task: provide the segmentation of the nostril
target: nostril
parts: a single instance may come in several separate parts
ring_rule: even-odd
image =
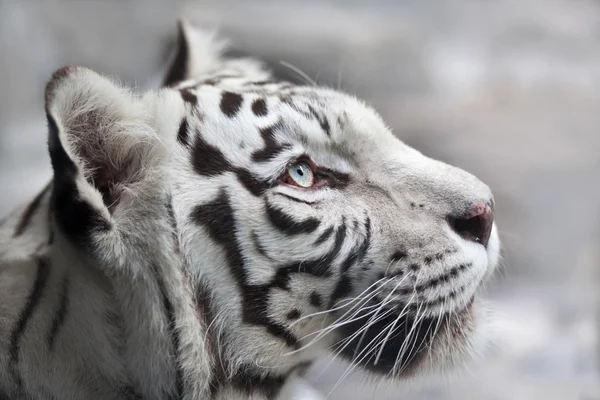
[[[460,218],[452,217],[449,218],[450,227],[457,233],[466,240],[472,241],[480,243],[484,246],[487,246],[491,232],[493,221],[493,212],[490,206],[484,203],[477,203],[468,214]]]

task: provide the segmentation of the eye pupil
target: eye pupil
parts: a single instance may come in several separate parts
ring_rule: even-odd
[[[314,175],[309,165],[303,162],[299,162],[294,165],[290,166],[287,171],[288,177],[292,184],[300,187],[307,188],[313,186],[314,182]]]

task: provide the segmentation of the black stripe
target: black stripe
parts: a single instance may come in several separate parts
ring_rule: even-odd
[[[44,196],[48,191],[51,186],[51,182],[49,182],[42,190],[40,193],[38,193],[31,203],[28,205],[15,229],[13,236],[16,237],[21,235],[26,229],[31,221],[32,218],[39,206]]]
[[[252,194],[257,197],[262,195],[269,186],[268,182],[264,182],[255,177],[252,173],[245,169],[237,168],[235,171],[237,177],[240,183]]]
[[[308,234],[313,232],[320,226],[320,220],[316,218],[312,217],[307,218],[301,221],[297,221],[291,216],[285,213],[281,210],[273,206],[265,199],[266,212],[269,220],[273,226],[282,232],[288,235]]]
[[[268,111],[265,99],[260,98],[253,101],[251,108],[253,112],[256,116],[266,116],[268,113]]]
[[[191,217],[197,224],[205,226],[210,236],[214,241],[223,246],[231,272],[238,285],[242,288],[246,278],[241,248],[235,237],[236,233],[236,221],[226,192],[222,190],[217,198],[212,202],[197,206],[193,210]]]
[[[326,116],[318,113],[311,104],[300,102],[307,106],[308,111],[304,110],[293,101],[291,95],[286,95],[281,97],[281,101],[289,106],[294,109],[294,110],[308,119],[316,120],[319,124],[323,130],[325,134],[329,137],[331,134],[331,130],[329,122]],[[296,98],[299,99],[299,97]]]
[[[68,311],[69,301],[69,276],[65,273],[60,289],[60,297],[58,307],[55,313],[51,327],[47,337],[47,344],[51,352],[53,350],[56,337],[60,329],[64,323]]]
[[[189,103],[192,107],[192,111],[194,108],[197,104],[197,97],[194,93],[193,94],[189,88],[185,89],[180,89],[180,93],[184,102]]]
[[[260,325],[266,326],[267,331],[272,335],[284,340],[287,346],[294,347],[298,344],[298,339],[284,326],[278,323],[271,321],[271,319],[265,316],[258,321]]]
[[[164,86],[171,86],[185,79],[187,74],[187,67],[189,55],[188,52],[188,46],[181,21],[178,25],[177,54],[168,72],[164,82]]]
[[[37,267],[36,278],[31,291],[27,299],[24,307],[20,313],[16,323],[11,332],[9,346],[9,359],[13,376],[18,392],[22,390],[23,384],[18,365],[19,361],[20,346],[23,335],[32,316],[40,302],[43,293],[46,286],[51,267],[49,263],[43,258],[37,258]]]
[[[310,296],[310,304],[314,306],[315,307],[320,308],[322,305],[322,298],[320,294],[315,291],[313,291]]]
[[[54,238],[55,234],[53,225],[54,223],[52,207],[48,207],[47,224],[48,222],[48,245],[50,245],[54,243]]]
[[[48,146],[54,174],[54,186],[51,201],[55,221],[64,234],[84,249],[91,250],[92,238],[96,231],[106,231],[112,228],[110,223],[89,203],[80,199],[79,191],[75,182],[78,173],[78,169],[65,151],[60,141],[57,124],[50,114],[47,114],[49,131]]]
[[[275,375],[263,375],[255,372],[255,367],[251,366],[242,366],[238,371],[231,379],[232,386],[238,390],[242,391],[250,397],[253,394],[261,394],[268,399],[274,399],[279,393],[286,380],[287,376]]]
[[[252,160],[256,162],[266,162],[271,160],[277,157],[280,153],[289,148],[290,148],[290,144],[278,144],[275,138],[275,131],[281,128],[281,124],[279,122],[278,124],[264,128],[260,129],[260,134],[263,139],[264,143],[264,148],[256,151],[252,153]]]
[[[438,306],[447,301],[453,299],[458,295],[463,293],[468,285],[469,284],[465,284],[445,295],[439,296],[433,300],[427,300],[423,297],[419,298],[418,302],[408,304],[408,308],[413,311],[418,312],[421,310]],[[406,302],[400,305],[402,310],[406,306]],[[474,301],[474,296],[470,301],[470,302]]]
[[[262,285],[245,285],[243,288],[244,301],[243,306],[243,321],[250,324],[264,326],[268,333],[284,341],[288,346],[293,347],[297,345],[298,340],[286,327],[272,320],[268,315],[269,296],[271,289],[278,283],[276,278],[273,283]]]
[[[290,320],[294,320],[299,318],[301,315],[300,311],[297,309],[291,309],[286,315],[286,319]]]
[[[329,136],[331,135],[330,126],[328,121],[325,115],[319,115],[316,111],[312,106],[312,105],[308,104],[307,106],[311,114],[319,123],[321,127],[328,137]]]
[[[352,290],[352,284],[348,276],[342,275],[337,283],[335,288],[331,296],[328,306],[331,309],[335,304],[338,300],[350,294]]]
[[[350,182],[350,176],[349,174],[322,167],[319,167],[315,173],[315,177],[321,180],[327,181],[329,187],[338,189],[346,187]]]
[[[268,259],[271,260],[271,257],[269,257],[266,251],[266,250],[260,242],[260,241],[256,232],[256,231],[253,230],[251,234],[254,246],[259,254]]]
[[[346,237],[346,229],[345,218],[343,218],[342,224],[337,228],[333,249],[325,255],[316,259],[304,261],[295,262],[280,269],[279,273],[305,273],[320,277],[330,276],[331,274],[330,268],[332,263],[336,260]]]
[[[357,263],[361,262],[365,257],[371,242],[371,222],[368,216],[365,223],[365,230],[366,232],[365,237],[360,246],[354,248],[346,258],[341,266],[341,272],[344,273],[352,266]]]
[[[464,263],[466,264],[461,264],[452,268],[446,273],[431,279],[424,283],[416,286],[414,289],[417,293],[440,285],[449,282],[453,278],[457,277],[459,273],[472,266],[472,263]]]
[[[311,113],[304,110],[294,102],[292,98],[292,94],[290,93],[291,94],[282,95],[280,98],[281,101],[289,106],[297,112],[303,116],[308,119],[313,119],[313,115],[309,114]]]
[[[407,256],[407,254],[405,250],[397,250],[390,258],[390,262],[397,262],[402,260],[406,258]]]
[[[197,134],[195,138],[193,150],[191,153],[191,162],[196,173],[203,176],[216,176],[234,169],[221,150],[205,141],[201,134]]]
[[[315,246],[317,246],[321,244],[327,240],[333,233],[334,231],[334,227],[329,227],[318,237],[314,243]]]
[[[227,117],[232,118],[238,113],[242,106],[243,98],[240,94],[227,91],[224,91],[221,98],[220,107],[221,110]]]
[[[186,117],[184,117],[180,125],[178,132],[177,138],[178,140],[182,145],[187,147],[189,144],[189,133],[188,131],[189,127],[188,122]]]
[[[174,308],[168,296],[166,288],[162,279],[157,276],[156,279],[160,292],[164,310],[168,326],[167,326],[171,340],[173,351],[173,356],[175,371],[175,382],[176,396],[169,399],[170,400],[180,400],[183,396],[183,373],[179,362],[180,358],[179,353],[180,349],[180,334],[177,328]],[[156,267],[153,270],[158,271]]]
[[[309,201],[296,198],[281,192],[276,192],[275,195],[278,195],[286,198],[290,200],[295,202],[302,203],[309,205],[313,205],[317,203],[315,202]]]
[[[297,340],[286,328],[270,319],[267,314],[269,294],[274,284],[258,285],[251,285],[247,284],[244,258],[242,252],[242,248],[236,237],[236,220],[226,192],[222,190],[218,197],[212,202],[197,206],[191,214],[192,219],[198,224],[206,228],[210,237],[217,243],[221,245],[227,258],[228,265],[231,273],[244,297],[242,308],[243,321],[250,324],[264,326],[269,333],[281,339],[291,346],[296,345]]]

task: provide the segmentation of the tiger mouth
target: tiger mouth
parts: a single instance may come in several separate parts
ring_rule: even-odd
[[[336,347],[335,351],[345,355],[353,362],[375,372],[397,376],[409,376],[426,356],[433,350],[438,337],[451,333],[452,335],[461,334],[455,330],[462,325],[462,321],[469,317],[474,306],[476,295],[474,294],[465,306],[455,310],[451,310],[434,316],[402,314],[400,310],[394,308],[383,311],[380,317],[373,318],[368,314],[361,318],[344,325],[339,328],[344,338]]]

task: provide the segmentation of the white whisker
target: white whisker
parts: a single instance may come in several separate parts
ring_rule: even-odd
[[[308,83],[315,87],[319,87],[316,81],[311,78],[307,74],[297,67],[289,63],[284,61],[280,61],[280,63],[298,74],[300,77],[304,78],[307,82]]]

